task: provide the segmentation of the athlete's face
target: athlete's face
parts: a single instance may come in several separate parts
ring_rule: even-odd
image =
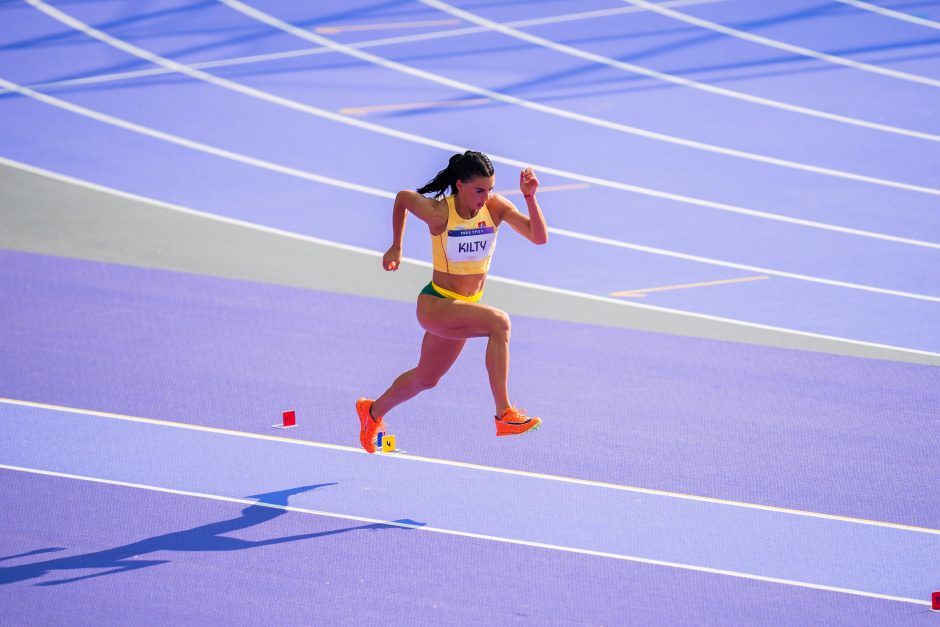
[[[495,186],[495,174],[487,177],[478,176],[466,182],[458,180],[457,185],[458,192],[464,206],[479,211],[484,205],[489,198]]]

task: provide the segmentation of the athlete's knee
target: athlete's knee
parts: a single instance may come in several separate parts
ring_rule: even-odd
[[[511,331],[511,321],[509,316],[506,312],[499,310],[493,310],[490,322],[490,335],[499,337],[504,336],[508,338]]]
[[[413,381],[414,385],[422,391],[430,389],[437,385],[442,376],[442,373],[423,373],[419,371],[415,375]]]

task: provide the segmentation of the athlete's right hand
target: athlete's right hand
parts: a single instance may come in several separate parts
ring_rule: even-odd
[[[394,271],[398,269],[401,259],[401,248],[394,245],[393,244],[383,256],[383,268],[387,271]]]

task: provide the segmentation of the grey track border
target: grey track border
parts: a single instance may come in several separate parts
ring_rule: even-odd
[[[429,281],[430,271],[426,264],[405,262],[395,274],[382,271],[377,253],[339,246],[187,211],[171,210],[168,205],[42,174],[0,163],[0,248],[95,261],[237,279],[414,303],[418,291]],[[550,289],[491,276],[487,283],[487,302],[511,314],[807,351],[940,366],[940,355],[779,329],[620,302],[610,299]]]

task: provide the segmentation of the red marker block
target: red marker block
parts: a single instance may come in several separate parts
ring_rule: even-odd
[[[932,592],[932,610],[940,610],[940,591]]]
[[[283,412],[282,421],[282,425],[273,425],[274,428],[290,428],[296,426],[296,422],[295,411],[289,411]]]

